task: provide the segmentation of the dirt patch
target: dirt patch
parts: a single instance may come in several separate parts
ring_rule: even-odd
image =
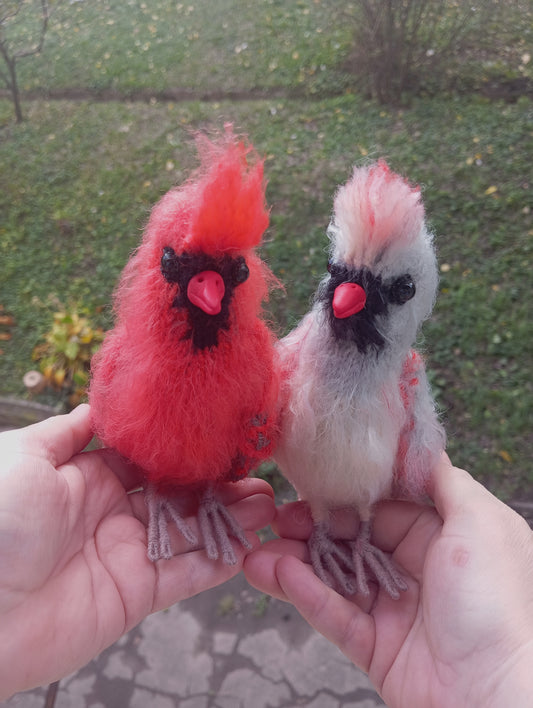
[[[43,90],[38,89],[22,92],[21,97],[24,101],[31,100],[55,100],[113,102],[173,102],[177,103],[190,101],[211,102],[231,101],[236,102],[244,101],[278,99],[313,99],[318,100],[343,95],[344,91],[335,89],[311,93],[303,87],[286,88],[282,87],[257,88],[238,90],[202,90],[178,87],[157,91],[146,89],[123,91],[116,89],[92,89],[80,87],[69,87],[71,88]],[[469,93],[482,95],[491,100],[502,100],[509,103],[513,103],[523,96],[533,99],[533,80],[527,77],[518,77],[513,79],[496,78],[469,90]],[[11,99],[11,92],[0,88],[0,98]]]
[[[67,100],[71,101],[122,102],[177,102],[199,101],[203,102],[238,101],[297,98],[309,97],[309,93],[302,89],[278,87],[223,91],[224,90],[200,90],[177,87],[158,91],[147,89],[140,89],[128,91],[121,91],[117,89],[93,89],[73,87],[72,88],[43,90],[37,89],[20,93],[23,101],[32,100]],[[11,94],[6,90],[0,90],[0,98],[11,99]],[[327,95],[335,96],[338,92],[333,92]],[[319,98],[327,97],[323,92]]]

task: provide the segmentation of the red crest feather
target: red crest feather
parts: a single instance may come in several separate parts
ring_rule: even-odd
[[[268,225],[269,217],[265,202],[263,174],[263,162],[252,147],[235,138],[230,126],[226,126],[226,132],[222,141],[215,143],[210,141],[202,134],[196,139],[202,163],[199,173],[198,184],[198,202],[192,215],[189,233],[184,241],[191,249],[211,253],[246,250],[252,248],[260,243],[261,237]]]
[[[269,214],[266,207],[262,160],[252,146],[234,135],[231,126],[227,125],[223,137],[213,141],[199,133],[196,139],[201,164],[186,183],[169,191],[153,209],[145,236],[145,241],[151,242],[157,251],[163,246],[172,246],[176,252],[202,252],[212,256],[249,250],[258,245],[269,222]]]

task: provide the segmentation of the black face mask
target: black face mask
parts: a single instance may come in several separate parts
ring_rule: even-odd
[[[240,284],[246,281],[249,275],[249,270],[242,256],[233,257],[225,255],[218,258],[214,258],[202,253],[184,253],[177,255],[171,247],[164,247],[161,262],[161,273],[168,282],[178,284],[179,290],[171,306],[184,309],[188,312],[190,327],[184,338],[192,339],[194,347],[199,350],[217,346],[219,332],[229,328],[229,307],[235,288]],[[225,288],[224,295],[221,301],[221,311],[215,315],[208,314],[198,307],[191,303],[187,296],[187,287],[191,279],[200,272],[210,270],[219,273],[224,282]]]
[[[333,336],[336,340],[355,344],[359,352],[365,353],[371,348],[377,354],[384,348],[385,340],[378,328],[378,320],[387,317],[390,305],[402,305],[415,295],[416,289],[412,278],[407,273],[385,284],[380,276],[376,276],[368,269],[351,270],[346,266],[330,262],[328,269],[330,276],[318,289],[315,301],[323,304]],[[366,295],[365,305],[359,312],[344,318],[337,318],[334,313],[332,304],[336,289],[344,283],[356,283],[362,287]]]

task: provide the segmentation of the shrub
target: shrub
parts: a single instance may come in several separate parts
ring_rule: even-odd
[[[479,46],[479,38],[495,31],[498,25],[496,19],[501,9],[501,0],[488,0],[475,4],[466,0],[354,0],[355,13],[350,17],[353,24],[353,47],[347,66],[357,77],[359,85],[382,104],[398,104],[402,102],[406,93],[420,90],[424,84],[436,90],[442,89],[468,47],[470,40],[475,33]]]
[[[103,329],[93,327],[90,321],[88,311],[73,304],[70,308],[54,313],[52,327],[44,336],[44,342],[36,346],[33,353],[33,359],[39,362],[40,368],[49,385],[57,389],[61,389],[68,393],[70,405],[75,405],[83,399],[88,382],[91,358],[102,342],[104,334]]]

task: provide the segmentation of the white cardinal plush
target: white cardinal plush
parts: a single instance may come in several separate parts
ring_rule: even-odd
[[[370,542],[372,510],[376,501],[393,496],[417,500],[424,497],[425,486],[445,443],[445,434],[437,419],[422,360],[412,346],[422,321],[430,315],[436,292],[438,276],[432,237],[426,226],[420,192],[381,162],[354,170],[351,179],[337,191],[328,235],[331,242],[328,274],[319,285],[311,311],[279,345],[284,381],[284,409],[281,440],[274,456],[283,473],[310,507],[315,527],[308,543],[315,572],[324,582],[335,585],[344,594],[369,593],[369,579],[373,579],[395,599],[407,585],[389,557]],[[330,531],[330,511],[347,507],[355,509],[361,521],[357,540],[348,542],[333,538]]]

